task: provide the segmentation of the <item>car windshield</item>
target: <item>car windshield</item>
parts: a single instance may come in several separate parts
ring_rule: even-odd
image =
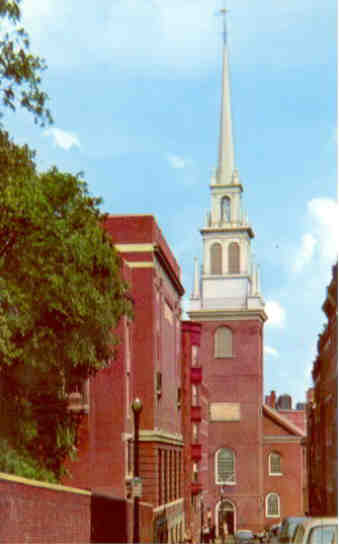
[[[335,538],[336,526],[334,525],[323,525],[312,528],[312,529],[309,535],[307,543],[312,544],[331,544]]]

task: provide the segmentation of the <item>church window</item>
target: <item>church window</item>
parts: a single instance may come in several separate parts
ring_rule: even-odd
[[[214,355],[216,358],[231,357],[232,355],[232,332],[229,328],[225,327],[220,327],[215,331],[214,340]]]
[[[281,475],[281,459],[280,454],[276,452],[273,452],[269,454],[269,475]]]
[[[272,517],[270,518],[280,517],[280,499],[278,494],[275,493],[271,493],[266,496],[266,517]]]
[[[213,243],[210,250],[210,254],[211,274],[214,275],[220,275],[222,272],[222,247],[220,243]]]
[[[216,484],[235,484],[235,456],[233,451],[225,448],[221,448],[216,452],[215,461],[215,478]]]
[[[221,219],[225,222],[230,222],[231,218],[231,205],[230,198],[228,197],[223,197],[221,201]]]
[[[228,252],[229,273],[240,273],[240,247],[238,243],[234,242],[229,245]]]

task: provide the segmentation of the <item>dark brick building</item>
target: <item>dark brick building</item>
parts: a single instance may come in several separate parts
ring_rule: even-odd
[[[318,353],[313,365],[312,373],[314,385],[311,399],[308,404],[308,441],[307,446],[308,450],[309,490],[309,510],[311,515],[338,515],[338,505],[337,501],[338,493],[337,483],[338,479],[337,467],[338,463],[338,351],[337,295],[338,263],[332,269],[332,280],[327,288],[325,301],[322,307],[327,319],[324,329],[319,336],[317,347]]]

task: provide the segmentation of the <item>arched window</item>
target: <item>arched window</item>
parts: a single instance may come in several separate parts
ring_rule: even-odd
[[[240,273],[240,247],[238,243],[234,242],[229,245],[228,250],[229,273]]]
[[[223,197],[221,201],[221,219],[225,222],[230,222],[231,218],[231,202],[229,197]]]
[[[280,499],[278,494],[274,493],[271,493],[266,496],[266,517],[274,518],[276,517],[280,517]]]
[[[225,448],[221,448],[216,452],[215,461],[215,478],[216,484],[235,484],[235,456],[233,451]]]
[[[220,243],[213,243],[210,250],[210,254],[211,274],[214,275],[220,275],[222,272],[222,247]]]
[[[217,358],[228,357],[232,357],[232,332],[229,328],[225,327],[220,327],[216,329],[214,337],[214,356]]]
[[[276,452],[273,452],[269,454],[269,475],[281,475],[281,458],[280,454]]]

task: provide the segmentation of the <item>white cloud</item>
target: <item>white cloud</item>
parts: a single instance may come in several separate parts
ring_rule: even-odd
[[[274,348],[270,346],[265,345],[264,348],[264,353],[268,355],[270,355],[277,358],[279,357],[279,355],[278,351]]]
[[[318,197],[310,200],[307,204],[306,226],[307,231],[302,235],[300,244],[295,253],[295,258],[292,267],[292,271],[297,274],[302,272],[308,265],[312,267],[312,271],[317,270],[316,276],[319,282],[319,268],[322,270],[329,270],[330,266],[336,261],[339,245],[339,216],[338,203],[333,199],[326,197]],[[308,275],[308,279],[312,279],[312,273],[309,267]]]
[[[265,310],[268,316],[267,325],[274,327],[281,328],[285,327],[285,322],[286,314],[285,309],[281,306],[279,302],[272,300],[267,301],[265,306]]]
[[[302,237],[300,248],[299,248],[293,268],[294,272],[298,273],[302,271],[302,270],[311,260],[313,256],[315,247],[317,241],[312,234],[306,232]]]
[[[334,199],[323,197],[315,198],[308,202],[307,207],[313,226],[314,233],[319,242],[319,252],[323,259],[330,263],[335,261],[338,252],[339,234],[339,215],[338,204]]]
[[[42,133],[46,136],[53,136],[55,146],[57,146],[64,149],[64,150],[68,150],[73,147],[77,147],[80,148],[80,143],[78,137],[73,133],[62,130],[58,128],[53,128],[46,130]]]
[[[175,169],[182,169],[187,166],[187,161],[183,158],[179,156],[169,154],[167,157],[167,159],[171,167]]]
[[[190,309],[190,302],[188,298],[186,297],[187,298],[183,298],[181,302],[182,312],[182,320],[189,320],[189,317],[187,313]]]

